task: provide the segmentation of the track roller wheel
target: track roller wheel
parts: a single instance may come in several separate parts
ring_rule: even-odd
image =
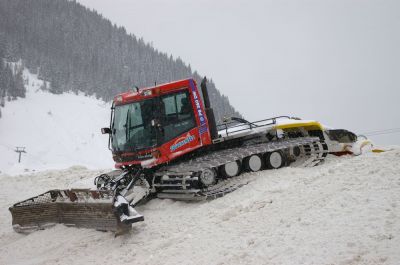
[[[269,169],[276,169],[280,168],[284,166],[286,162],[286,159],[282,152],[278,151],[273,151],[275,152],[268,153],[266,154],[265,159],[266,164]]]
[[[234,161],[221,166],[221,171],[223,175],[223,176],[228,177],[228,178],[233,177],[238,175],[240,171],[240,165],[238,161]]]
[[[251,155],[251,156],[246,158],[244,161],[244,165],[247,170],[254,172],[256,172],[262,169],[263,163],[262,158],[258,155]]]
[[[216,174],[215,170],[211,169],[204,169],[200,174],[200,180],[202,184],[206,187],[210,186],[216,183]]]
[[[292,150],[291,150],[293,155],[296,157],[299,157],[301,154],[301,150],[299,146],[295,146],[295,148],[294,146]]]

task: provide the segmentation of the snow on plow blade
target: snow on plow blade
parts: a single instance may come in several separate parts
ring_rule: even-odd
[[[129,231],[132,223],[139,221],[143,221],[143,216],[139,215],[127,222],[122,220],[113,204],[113,193],[110,191],[97,191],[85,189],[69,190],[51,190],[47,192],[29,199],[19,202],[9,208],[12,215],[12,224],[15,231],[24,233],[46,228],[58,223],[62,223],[68,226],[72,226],[86,228],[91,228],[104,231],[113,231],[119,234]]]

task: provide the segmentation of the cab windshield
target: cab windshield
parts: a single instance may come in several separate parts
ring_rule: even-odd
[[[112,142],[113,150],[118,151],[134,151],[140,149],[148,148],[156,145],[157,141],[155,127],[151,125],[154,118],[154,114],[153,110],[155,106],[155,99],[149,99],[140,102],[136,102],[115,107],[114,117],[112,129]]]
[[[196,125],[194,114],[188,91],[183,91],[175,92],[154,98],[123,105],[116,106],[114,112],[114,117],[112,123],[112,146],[114,151],[135,151],[143,149],[148,149],[152,147],[158,146],[171,140],[193,129]]]

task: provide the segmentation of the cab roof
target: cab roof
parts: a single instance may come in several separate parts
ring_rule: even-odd
[[[142,101],[140,100],[151,98],[177,90],[183,89],[189,87],[191,82],[196,85],[195,79],[190,78],[162,84],[156,86],[143,88],[139,88],[138,91],[134,89],[121,93],[115,96],[113,102],[114,100],[115,105],[121,105],[137,101]]]

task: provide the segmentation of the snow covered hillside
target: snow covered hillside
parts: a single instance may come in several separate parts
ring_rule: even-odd
[[[246,175],[252,181],[247,185],[224,197],[209,202],[187,203],[168,200],[155,199],[137,209],[145,215],[145,221],[134,225],[134,229],[130,234],[114,238],[113,233],[85,229],[69,228],[62,225],[25,235],[14,233],[11,226],[11,216],[7,209],[13,203],[52,188],[74,187],[86,182],[99,173],[77,167],[62,171],[53,171],[15,176],[0,175],[0,264],[286,264],[377,264],[398,265],[400,260],[400,148],[382,153],[370,153],[355,157],[328,157],[325,164],[312,168],[286,168]]]
[[[81,165],[91,168],[113,168],[111,153],[107,148],[108,137],[100,134],[100,127],[106,127],[109,123],[110,104],[104,102],[93,97],[65,93],[60,95],[52,94],[39,89],[44,83],[25,69],[24,78],[28,81],[26,97],[15,101],[7,102],[5,108],[2,108],[2,116],[0,120],[0,172],[12,174],[48,169],[60,169],[75,165]],[[16,146],[25,146],[27,153],[22,155],[22,163],[18,164],[18,154],[14,151]]]

